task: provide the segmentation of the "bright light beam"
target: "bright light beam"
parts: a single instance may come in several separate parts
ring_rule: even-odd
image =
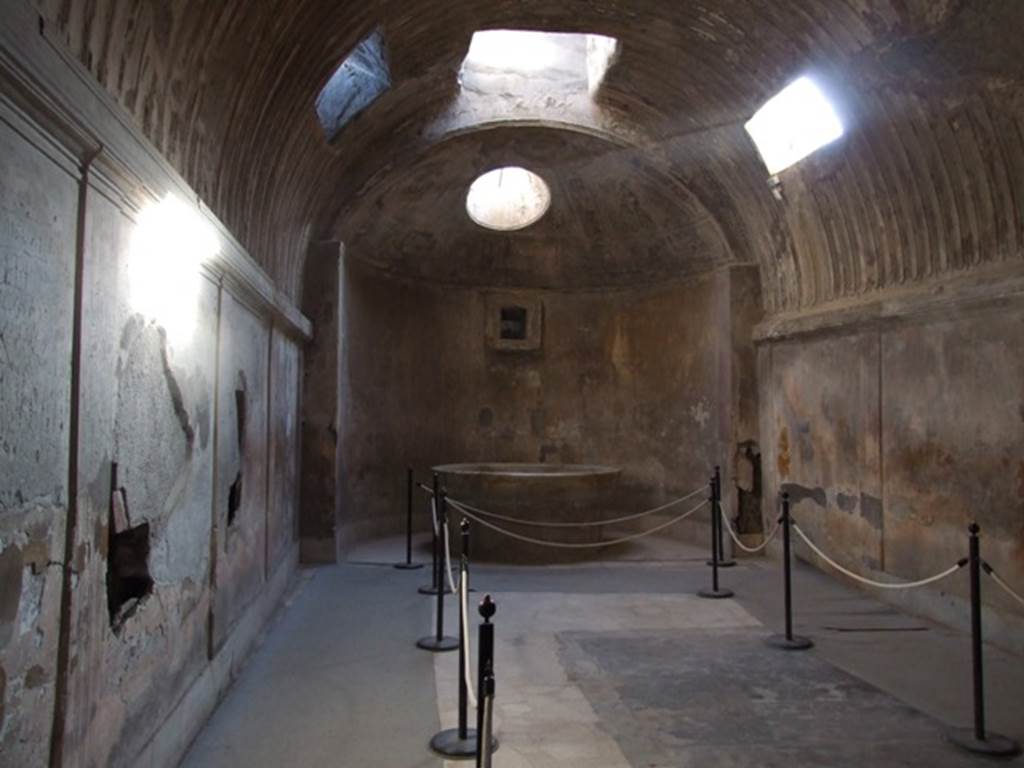
[[[807,77],[800,77],[765,103],[744,126],[753,140],[770,174],[775,175],[805,158],[822,147],[840,138],[844,133],[844,127],[834,107],[814,81]]]

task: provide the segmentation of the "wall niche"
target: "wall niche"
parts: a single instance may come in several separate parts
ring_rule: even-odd
[[[541,349],[543,332],[543,303],[539,296],[517,292],[515,293],[491,293],[485,295],[485,336],[488,348],[493,350],[514,352],[519,351],[535,351]]]

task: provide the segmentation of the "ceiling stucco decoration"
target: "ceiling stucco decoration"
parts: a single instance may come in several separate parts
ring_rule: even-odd
[[[369,226],[342,220],[367,197],[387,198],[380,186],[414,188],[431,156],[448,156],[453,138],[499,125],[558,126],[615,138],[645,175],[627,173],[616,181],[637,196],[639,210],[660,210],[668,190],[681,189],[682,207],[708,215],[728,250],[707,257],[760,264],[768,311],[794,311],[977,268],[1024,261],[1024,59],[1018,53],[1024,34],[1024,5],[1018,0],[778,0],[725,0],[713,4],[660,0],[590,0],[580,4],[544,0],[422,0],[250,2],[227,0],[218,3],[36,0],[50,36],[65,42],[289,294],[298,296],[309,242]],[[515,29],[604,35],[618,40],[617,56],[596,95],[500,95],[474,100],[459,88],[458,75],[474,31]],[[841,86],[848,131],[843,138],[783,174],[784,200],[776,201],[766,183],[765,169],[742,126],[767,99],[800,74],[823,74]],[[315,114],[315,98],[344,59],[379,26],[387,44],[392,86],[328,143]],[[448,279],[450,274],[423,270],[430,259],[356,252],[352,255],[429,279]],[[431,237],[439,250],[452,252],[464,212],[455,204]],[[596,262],[568,255],[556,273],[586,281]],[[601,245],[621,236],[615,251],[638,250],[640,228],[599,234]],[[487,283],[516,280],[505,254],[495,255]],[[646,279],[662,262],[660,256],[621,279]],[[482,279],[483,256],[466,263],[466,272]],[[626,262],[610,269],[599,256],[596,269],[607,277]],[[586,184],[607,176],[595,172],[579,178]],[[550,179],[556,204],[563,181]],[[480,170],[476,161],[461,160],[458,167]],[[691,218],[682,217],[678,225],[692,232]],[[654,240],[675,240],[663,230]]]

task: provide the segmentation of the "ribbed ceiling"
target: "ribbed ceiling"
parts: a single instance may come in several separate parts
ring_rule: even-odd
[[[395,0],[357,3],[340,0],[161,2],[37,0],[46,22],[119,101],[286,291],[298,297],[309,239],[347,238],[352,255],[416,277],[496,284],[566,284],[640,281],[726,261],[759,263],[768,311],[792,311],[991,263],[1021,262],[1024,248],[1024,6],[1019,0],[730,0],[698,3],[685,0],[544,0]],[[622,50],[601,91],[599,105],[490,102],[459,110],[456,74],[473,30],[511,28],[598,33],[619,38]],[[463,229],[464,211],[454,203],[477,168],[506,164],[509,155],[538,152],[559,142],[579,162],[560,170],[545,159],[557,195],[580,206],[544,244],[540,228],[523,254],[507,241],[480,242]],[[763,101],[796,76],[810,70],[826,79],[840,98],[849,130],[845,138],[783,175],[782,200],[775,199],[742,124]],[[315,97],[348,51],[379,25],[391,50],[393,87],[328,145],[314,112]],[[394,246],[396,235],[424,230],[430,233],[418,255]],[[559,252],[551,274],[538,272],[536,246]],[[588,261],[580,256],[594,242],[624,258]],[[402,211],[393,207],[417,191],[424,197]],[[619,213],[631,194],[641,215]],[[603,225],[589,230],[586,215],[602,217]],[[482,133],[511,119],[496,135]],[[647,232],[643,210],[654,211]],[[636,248],[650,234],[650,249]]]

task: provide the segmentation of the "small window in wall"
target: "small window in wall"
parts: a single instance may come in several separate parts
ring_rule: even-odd
[[[500,313],[500,338],[504,340],[525,340],[527,336],[527,312],[526,308],[519,306],[506,306],[501,308]]]
[[[316,112],[328,140],[333,140],[349,122],[376,100],[379,96],[392,86],[386,46],[381,29],[377,29],[360,43],[341,64],[316,99]]]

